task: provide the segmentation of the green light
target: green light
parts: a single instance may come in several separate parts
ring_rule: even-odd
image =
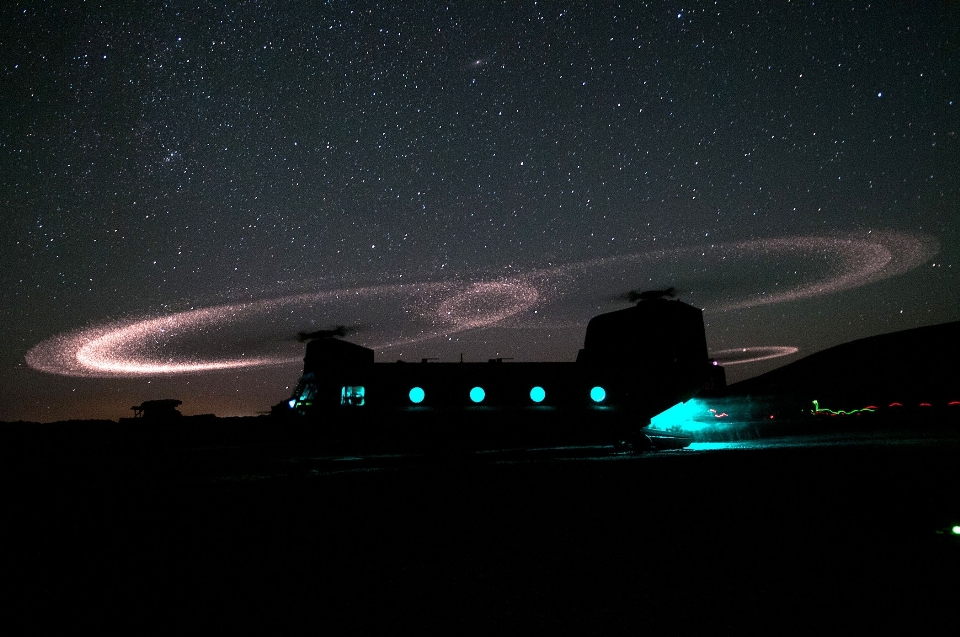
[[[470,390],[470,397],[471,401],[475,403],[479,403],[483,401],[485,397],[485,391],[480,387],[475,387]]]
[[[951,530],[952,534],[956,535],[960,535],[960,525],[954,525]]]
[[[530,391],[530,397],[533,402],[538,403],[542,402],[545,398],[545,390],[539,386],[534,386]]]
[[[825,414],[833,416],[840,415],[853,415],[861,413],[873,413],[876,409],[872,407],[866,407],[862,409],[856,409],[847,411],[839,410],[837,411],[819,407],[818,400],[812,400],[815,409],[811,410],[811,414],[816,415],[821,414]]]
[[[425,397],[425,393],[423,389],[419,387],[413,387],[409,392],[409,398],[412,403],[417,404],[421,403]]]
[[[594,402],[599,403],[604,401],[606,397],[605,389],[599,386],[594,386],[590,391],[590,397]]]

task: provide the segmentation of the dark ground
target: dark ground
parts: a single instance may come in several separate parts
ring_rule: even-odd
[[[166,625],[192,631],[220,627],[332,632],[536,632],[606,634],[772,631],[826,633],[901,628],[916,633],[951,632],[958,618],[960,538],[946,532],[960,521],[960,435],[954,422],[907,430],[776,439],[636,455],[596,449],[423,458],[330,459],[306,452],[287,459],[234,450],[180,452],[149,461],[146,454],[117,465],[36,463],[3,475],[4,575],[7,585],[4,626],[25,621],[38,633],[55,626],[138,632]]]

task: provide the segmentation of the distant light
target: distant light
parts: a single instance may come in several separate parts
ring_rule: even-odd
[[[473,387],[470,391],[470,397],[471,401],[475,403],[479,403],[483,401],[485,397],[485,391],[480,387]]]
[[[421,403],[425,397],[425,392],[422,388],[418,387],[413,387],[409,392],[409,398],[412,403],[417,404]]]
[[[951,530],[952,534],[956,535],[960,535],[960,525],[954,525]]]
[[[604,401],[606,397],[605,389],[599,386],[594,386],[590,391],[590,397],[594,402],[599,403]]]
[[[530,391],[530,397],[533,402],[538,403],[542,402],[545,398],[545,390],[539,386],[534,386]]]
[[[288,402],[288,404],[291,409],[295,408],[296,404],[296,399],[294,398],[295,399],[290,399]]]

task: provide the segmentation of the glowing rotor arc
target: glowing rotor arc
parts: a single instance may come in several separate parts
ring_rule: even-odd
[[[796,347],[790,346],[753,346],[755,347],[733,348],[711,352],[711,357],[717,360],[720,365],[727,366],[750,363],[773,359],[794,354],[800,350]]]
[[[326,317],[339,323],[346,313],[351,320],[366,321],[373,315],[375,326],[366,332],[362,344],[377,349],[423,341],[472,329],[508,324],[511,317],[524,317],[523,325],[550,320],[549,311],[563,298],[602,292],[602,286],[624,286],[632,273],[652,269],[661,278],[693,276],[701,281],[723,280],[723,269],[739,263],[788,256],[817,261],[804,271],[805,281],[777,282],[772,293],[762,290],[741,294],[739,298],[692,300],[708,311],[737,310],[779,302],[794,301],[854,288],[914,269],[938,251],[936,241],[924,235],[873,233],[867,239],[805,236],[682,248],[610,257],[534,270],[511,277],[476,282],[445,281],[381,285],[314,292],[172,313],[171,315],[120,321],[51,337],[26,352],[26,361],[34,370],[73,376],[155,376],[270,366],[298,362],[303,353],[253,350],[214,358],[178,353],[177,340],[204,337],[206,341],[232,343],[220,337],[239,326],[265,320],[276,331],[275,322]],[[795,354],[796,347],[751,347],[725,350],[713,354],[724,365],[736,365]],[[810,281],[810,271],[821,275]],[[540,312],[532,323],[534,307]]]
[[[26,361],[33,369],[64,375],[98,377],[125,376],[145,376],[209,372],[285,364],[299,361],[303,355],[243,355],[213,359],[176,355],[163,356],[164,346],[179,339],[221,331],[226,332],[243,323],[298,309],[308,316],[319,306],[335,306],[337,314],[348,310],[360,314],[388,299],[394,312],[382,320],[393,330],[381,329],[380,338],[366,344],[375,347],[388,347],[434,338],[438,331],[449,334],[487,326],[526,309],[537,301],[536,288],[517,280],[497,280],[470,285],[451,283],[424,283],[412,286],[389,285],[318,292],[184,311],[159,317],[115,322],[50,338],[26,352]],[[432,328],[408,335],[403,332],[402,325],[407,316]]]

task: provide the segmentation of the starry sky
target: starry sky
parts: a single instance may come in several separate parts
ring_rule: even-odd
[[[302,349],[295,332],[349,324],[351,340],[375,348],[378,360],[460,359],[574,360],[590,316],[626,306],[625,291],[676,287],[682,300],[703,308],[709,347],[734,382],[850,339],[960,319],[960,4],[952,2],[459,2],[5,2],[0,12],[0,292],[0,420],[116,419],[147,398],[179,398],[185,414],[253,415],[288,397],[300,374]]]

